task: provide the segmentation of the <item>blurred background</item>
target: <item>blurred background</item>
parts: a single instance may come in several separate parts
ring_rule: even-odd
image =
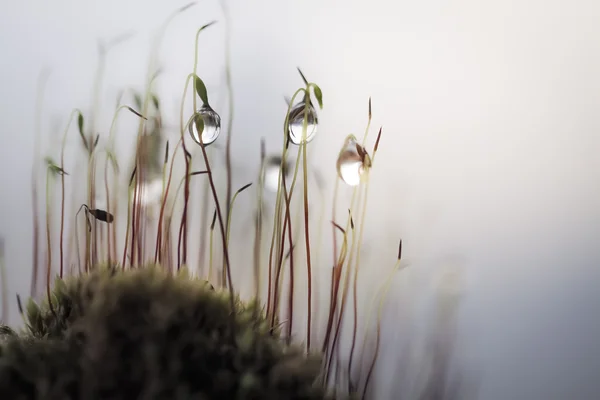
[[[231,32],[231,61],[235,110],[232,145],[234,188],[256,179],[261,137],[266,139],[268,152],[278,152],[286,106],[284,99],[302,85],[296,67],[324,90],[318,137],[310,146],[311,168],[321,172],[327,196],[332,193],[336,158],[346,134],[362,135],[366,126],[368,97],[372,97],[373,119],[369,150],[379,126],[384,126],[381,144],[372,174],[361,278],[366,287],[375,287],[395,261],[398,239],[404,238],[404,256],[412,263],[393,287],[384,322],[383,351],[377,371],[377,398],[392,399],[410,391],[424,356],[420,353],[440,276],[460,274],[460,284],[446,284],[443,289],[461,295],[452,368],[478,381],[479,399],[600,399],[600,173],[600,5],[596,0],[440,1],[230,0]],[[109,51],[101,93],[102,117],[96,122],[101,135],[107,135],[119,91],[128,87],[143,91],[152,36],[167,16],[186,1],[110,0],[20,0],[0,5],[0,193],[0,234],[4,240],[11,306],[10,322],[19,323],[14,294],[28,294],[31,271],[31,170],[34,152],[34,122],[37,79],[42,69],[50,68],[43,105],[40,155],[58,158],[62,131],[73,108],[90,111],[97,63],[97,42],[132,32],[130,39]],[[176,18],[167,30],[159,52],[162,72],[155,88],[161,97],[166,124],[176,126],[184,82],[193,65],[194,35],[199,26],[216,19],[220,22],[201,35],[198,72],[207,85],[214,108],[226,119],[225,59],[223,14],[218,0],[204,0]],[[123,149],[131,148],[134,137],[125,130],[138,122],[123,116],[117,140]],[[252,219],[241,217],[235,240],[242,241]],[[66,146],[72,150],[81,146],[74,132]],[[240,201],[242,209],[254,207],[250,197]]]

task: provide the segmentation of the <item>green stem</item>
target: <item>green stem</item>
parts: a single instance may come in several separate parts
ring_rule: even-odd
[[[46,288],[49,307],[52,313],[52,314],[56,316],[55,312],[53,308],[50,289],[50,282],[52,262],[51,232],[50,225],[51,198],[50,191],[50,184],[51,172],[50,168],[47,168],[46,181],[46,223],[47,245],[47,265],[46,284]]]
[[[287,160],[289,119],[289,115],[295,98],[301,93],[306,93],[305,88],[299,88],[294,94],[289,102],[284,123],[284,127],[283,148],[279,173],[278,180],[278,188],[276,198],[275,212],[273,222],[273,228],[269,256],[268,286],[267,315],[276,310],[272,310],[272,304],[277,291],[272,288],[273,282],[273,267],[272,263],[273,259],[273,251],[275,247],[275,240],[276,236],[280,240],[278,227],[281,226],[282,199],[281,195],[282,189],[282,175],[285,169]],[[296,175],[298,167],[299,157],[296,163],[296,169],[294,174]],[[295,177],[293,181],[295,183]]]
[[[64,174],[61,174],[61,210],[60,233],[60,242],[59,246],[60,252],[60,278],[63,279],[64,259],[63,247],[64,235],[64,225],[65,203],[65,182]],[[63,134],[62,144],[61,149],[61,163],[60,167],[64,172],[64,153],[66,145],[66,137],[73,119],[76,114],[81,114],[81,110],[76,109],[72,111],[72,112],[67,125]]]
[[[399,259],[396,264],[382,290],[381,297],[378,309],[377,316],[376,341],[376,346],[374,354],[366,377],[362,395],[362,399],[364,400],[368,387],[371,378],[373,373],[374,369],[379,353],[381,333],[381,326],[383,307],[385,303],[386,298],[392,282],[392,277],[391,275],[399,269],[400,261]],[[366,336],[365,339],[366,342]]]
[[[367,180],[364,189],[364,198],[362,206],[359,237],[356,260],[354,269],[353,296],[353,330],[352,341],[348,365],[348,370],[349,382],[351,377],[353,359],[356,342],[358,319],[357,289],[358,279],[358,272],[360,264],[361,249],[364,233],[364,224],[367,204],[369,183],[368,180],[368,169],[367,172]]]
[[[222,0],[220,3],[224,14],[226,23],[225,42],[225,61],[226,83],[228,94],[229,110],[226,131],[227,135],[226,142],[226,153],[225,151],[226,163],[227,186],[226,193],[226,204],[230,204],[232,188],[232,177],[231,154],[232,131],[232,127],[234,115],[234,97],[231,73],[231,48],[230,44],[231,40],[231,21],[227,4],[227,0]],[[229,211],[228,209],[226,219],[229,220]]]

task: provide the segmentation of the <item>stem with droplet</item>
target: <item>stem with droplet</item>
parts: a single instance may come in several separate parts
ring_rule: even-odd
[[[295,98],[301,93],[305,93],[307,91],[303,88],[299,88],[294,94],[289,102],[284,123],[284,128],[283,147],[281,161],[278,178],[278,188],[276,196],[276,201],[272,235],[270,247],[269,258],[268,283],[267,316],[276,311],[272,309],[275,295],[277,290],[277,283],[275,283],[275,288],[272,288],[273,284],[273,251],[275,247],[275,240],[276,236],[280,240],[278,227],[281,226],[282,190],[282,175],[284,172],[287,160],[289,121],[289,115]],[[298,168],[299,157],[296,163],[295,175]],[[293,181],[295,183],[295,177]]]

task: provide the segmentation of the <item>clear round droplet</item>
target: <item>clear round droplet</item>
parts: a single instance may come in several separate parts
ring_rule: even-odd
[[[303,143],[302,136],[303,138],[303,130],[305,101],[301,101],[290,109],[288,131],[290,141],[295,145],[299,145]],[[318,119],[316,111],[312,104],[309,103],[307,114],[306,143],[312,141],[317,133]]]
[[[281,168],[281,162],[282,160],[280,156],[271,156],[265,161],[264,178],[264,185],[265,189],[271,192],[277,192],[279,184],[279,176]],[[285,176],[286,180],[286,184],[289,188],[290,182],[290,172],[289,163],[286,163],[283,169]]]
[[[194,141],[199,144],[210,145],[217,139],[220,133],[221,125],[221,118],[212,108],[204,104],[194,115],[188,127],[189,132]],[[201,136],[202,142],[200,142],[200,136]],[[201,130],[201,135],[199,133]]]
[[[354,135],[349,135],[346,139],[338,157],[336,165],[339,177],[349,186],[356,186],[360,184],[365,173],[371,167],[371,161],[369,156],[363,146],[358,143]]]

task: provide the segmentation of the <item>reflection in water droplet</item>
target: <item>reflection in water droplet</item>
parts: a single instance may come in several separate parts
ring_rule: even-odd
[[[265,161],[264,178],[264,187],[269,191],[273,192],[277,192],[278,188],[280,168],[281,168],[281,156],[271,156]],[[290,174],[290,166],[288,161],[283,169],[285,174],[286,181],[286,185],[289,187],[291,179]]]
[[[371,164],[370,158],[363,146],[358,143],[354,135],[349,135],[346,139],[337,159],[337,164],[336,164],[339,177],[347,184],[351,186],[355,186],[359,185],[365,172],[370,168]]]
[[[204,104],[194,115],[194,116],[188,127],[189,132],[195,142],[200,144],[199,126],[203,126],[201,133],[202,143],[206,146],[214,142],[220,134],[221,122],[220,116],[210,107]]]
[[[288,132],[290,141],[296,145],[300,145],[302,142],[302,136],[303,130],[305,101],[301,101],[290,109],[289,120],[289,128]],[[317,132],[318,119],[315,108],[310,102],[308,106],[307,116],[306,143],[307,143],[313,140]]]

